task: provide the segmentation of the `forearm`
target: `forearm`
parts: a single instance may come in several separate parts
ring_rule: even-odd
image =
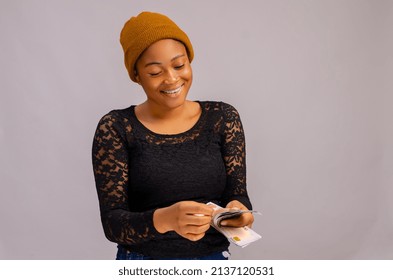
[[[101,219],[105,234],[108,240],[121,244],[126,244],[130,245],[148,241],[154,239],[159,239],[163,236],[155,229],[152,222],[154,210],[150,210],[145,212],[132,212],[122,209],[111,209],[113,210],[101,211]]]

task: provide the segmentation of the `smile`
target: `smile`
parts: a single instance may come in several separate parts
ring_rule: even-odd
[[[167,94],[176,94],[180,92],[184,85],[184,84],[180,86],[179,87],[172,90],[163,90],[160,92]]]

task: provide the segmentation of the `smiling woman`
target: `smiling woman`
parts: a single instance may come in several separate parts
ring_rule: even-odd
[[[141,85],[146,95],[146,102],[110,112],[101,118],[94,137],[93,148],[93,167],[100,206],[101,218],[106,238],[118,244],[117,259],[227,259],[229,243],[223,235],[210,226],[214,210],[205,203],[212,202],[228,208],[252,209],[246,188],[245,143],[243,129],[238,112],[231,105],[220,102],[204,102],[187,100],[187,95],[192,84],[192,71],[191,64],[194,54],[189,37],[168,17],[156,13],[144,12],[127,21],[122,31],[120,40],[124,51],[125,64],[131,79]],[[246,213],[235,219],[227,220],[229,226],[239,227],[253,224],[252,213]]]
[[[165,134],[173,134],[182,132],[191,128],[196,122],[202,112],[198,103],[186,100],[187,95],[192,83],[192,71],[185,47],[182,43],[172,39],[164,39],[154,43],[146,49],[136,63],[135,76],[136,81],[142,86],[146,94],[147,98],[146,102],[136,107],[136,114],[139,120],[145,125],[155,131]],[[173,116],[172,121],[168,121],[168,113]]]

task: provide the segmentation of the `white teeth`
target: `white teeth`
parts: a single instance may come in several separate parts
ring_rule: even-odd
[[[164,91],[164,90],[161,92],[168,94],[175,94],[179,92],[180,92],[181,88],[182,90],[183,85],[173,90]]]

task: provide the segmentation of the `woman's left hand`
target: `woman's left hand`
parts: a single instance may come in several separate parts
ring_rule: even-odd
[[[254,221],[254,217],[253,217],[252,213],[245,213],[239,216],[240,217],[225,220],[221,222],[221,225],[224,226],[239,227],[246,226],[251,227]],[[242,210],[250,210],[246,207],[240,202],[236,200],[233,200],[226,205],[226,208],[236,208]]]

